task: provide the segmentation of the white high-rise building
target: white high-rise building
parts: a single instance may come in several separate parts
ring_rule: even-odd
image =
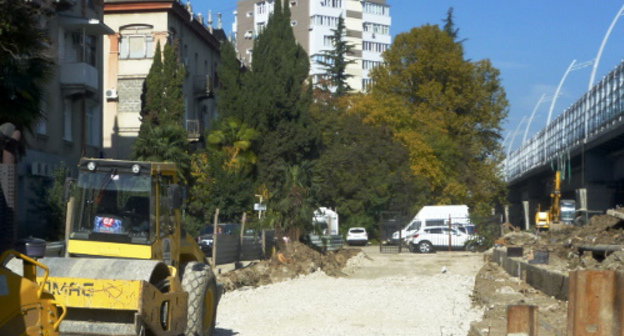
[[[344,18],[346,30],[345,40],[353,46],[351,53],[347,58],[353,61],[347,68],[347,73],[351,75],[348,82],[352,89],[359,91],[365,91],[370,83],[369,71],[382,62],[382,53],[389,48],[391,41],[390,29],[391,23],[390,9],[386,0],[286,0],[291,10],[291,23],[296,39],[303,47],[310,57],[311,65],[310,74],[315,80],[326,71],[318,62],[323,60],[324,51],[334,49],[332,37],[340,16]],[[234,27],[237,48],[239,56],[244,63],[250,64],[253,54],[253,40],[266,25],[274,7],[274,0],[239,0]]]

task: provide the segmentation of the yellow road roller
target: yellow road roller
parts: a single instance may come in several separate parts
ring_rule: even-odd
[[[59,302],[67,306],[67,316],[60,325],[61,335],[185,335],[200,336],[213,335],[220,292],[213,272],[199,246],[182,228],[183,187],[179,183],[177,166],[173,163],[128,161],[106,159],[82,158],[78,164],[79,175],[70,190],[66,223],[66,257],[42,259],[51,271],[48,280],[38,277],[47,291],[53,294]]]
[[[46,281],[48,274],[48,268],[43,264],[25,255],[13,250],[10,250],[0,254],[0,335],[7,336],[57,336],[59,325],[65,314],[67,308],[55,301],[54,297],[36,282],[36,269],[39,268],[43,272],[42,282]],[[8,261],[21,267],[18,273],[14,272],[5,266]]]

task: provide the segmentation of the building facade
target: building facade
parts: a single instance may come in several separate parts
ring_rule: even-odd
[[[351,76],[347,83],[356,91],[365,91],[370,85],[369,70],[382,63],[382,53],[389,48],[391,41],[390,29],[391,23],[390,8],[385,0],[286,0],[291,10],[291,24],[296,39],[309,55],[311,64],[310,75],[316,83],[324,73],[325,69],[319,62],[324,61],[324,51],[333,49],[333,32],[337,27],[339,17],[344,17],[346,32],[345,40],[353,47],[347,59],[353,62],[347,66],[347,73]],[[274,7],[274,0],[239,0],[236,13],[236,20],[233,28],[239,57],[247,65],[251,64],[253,53],[253,41],[266,25]]]
[[[140,126],[141,95],[145,79],[150,69],[157,43],[163,48],[165,44],[175,41],[179,44],[179,53],[187,73],[183,89],[185,108],[186,127],[191,141],[197,140],[216,116],[216,105],[213,92],[217,82],[216,72],[219,61],[219,40],[216,36],[225,36],[213,30],[210,16],[205,23],[201,14],[193,13],[191,6],[188,2],[183,4],[175,0],[105,0],[104,9],[104,22],[115,31],[104,40],[104,93],[105,99],[103,129],[103,149],[106,157],[126,159],[130,157]]]
[[[43,100],[41,106],[42,118],[32,131],[24,133],[27,150],[17,166],[17,198],[16,214],[20,236],[32,234],[43,238],[52,230],[49,226],[49,212],[44,196],[54,173],[62,165],[73,170],[81,156],[100,156],[102,152],[101,132],[102,118],[102,62],[102,46],[103,36],[113,31],[103,23],[103,7],[101,1],[80,1],[60,0],[54,2],[55,12],[48,18],[42,18],[40,23],[48,35],[49,55],[56,65],[51,76],[45,85]]]

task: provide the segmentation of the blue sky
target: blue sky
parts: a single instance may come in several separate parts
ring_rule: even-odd
[[[460,30],[460,38],[468,39],[464,42],[466,56],[472,60],[489,59],[501,72],[502,82],[510,102],[509,116],[503,125],[505,135],[514,131],[524,116],[528,117],[542,94],[552,96],[568,66],[575,59],[580,63],[594,59],[607,29],[624,1],[606,0],[551,0],[517,1],[495,0],[429,0],[425,1],[411,0],[389,0],[393,22],[391,30],[393,36],[425,24],[441,24],[448,8],[453,6],[456,25]],[[570,73],[566,80],[553,112],[553,119],[587,91],[591,70],[590,66]],[[597,72],[596,82],[620,63],[624,55],[624,18],[619,19],[604,50]],[[193,2],[194,11],[206,12],[210,10],[223,13],[225,30],[230,31],[236,4],[234,0],[196,1]],[[546,122],[550,101],[540,104],[528,136],[543,127]],[[522,124],[514,144],[520,143],[526,124]]]

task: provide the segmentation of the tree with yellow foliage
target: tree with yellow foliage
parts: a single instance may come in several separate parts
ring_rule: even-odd
[[[397,140],[404,144],[408,151],[411,171],[425,187],[424,193],[428,194],[429,204],[468,204],[475,212],[483,212],[504,195],[504,188],[497,166],[501,156],[499,142],[501,121],[506,117],[508,105],[504,90],[500,83],[499,72],[488,60],[474,61],[465,59],[462,45],[449,31],[456,31],[451,28],[443,30],[436,25],[426,25],[397,36],[390,49],[384,53],[384,64],[372,71],[373,86],[370,94],[354,100],[352,111],[363,114],[366,122],[389,127]]]

